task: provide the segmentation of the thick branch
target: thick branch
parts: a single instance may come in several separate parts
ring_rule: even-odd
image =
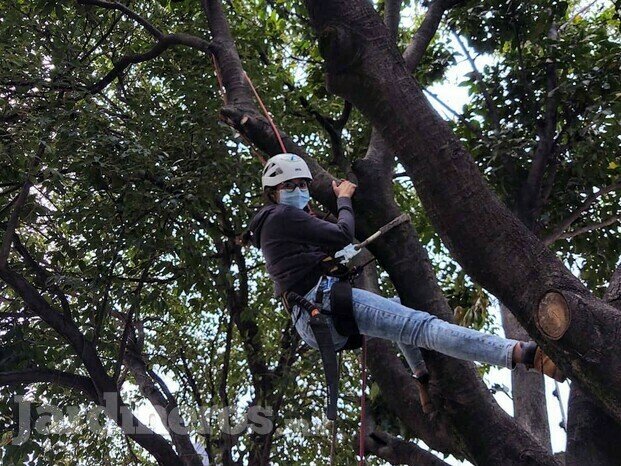
[[[242,65],[233,40],[219,0],[202,0],[201,2],[206,15],[213,38],[213,44],[212,51],[216,59],[223,83],[226,90],[227,104],[235,106],[245,110],[254,109],[252,92],[247,84]]]
[[[365,450],[393,464],[417,466],[448,466],[448,464],[426,450],[413,443],[408,442],[384,432],[374,431],[365,440]]]
[[[406,67],[411,73],[415,71],[423,57],[426,50],[435,35],[445,11],[464,0],[435,0],[430,4],[424,19],[403,55]],[[381,168],[383,174],[387,175],[388,171],[392,169],[393,153],[384,142],[377,131],[373,128],[370,142],[365,159]],[[397,38],[398,30],[400,1],[386,2],[385,23],[393,38]]]
[[[0,278],[14,290],[34,312],[60,335],[67,340],[86,368],[96,392],[97,403],[103,405],[108,401],[112,401],[113,405],[106,410],[107,415],[111,418],[120,426],[125,424],[123,420],[123,409],[127,408],[124,404],[111,377],[107,375],[106,371],[93,346],[84,336],[76,325],[63,314],[53,309],[34,287],[21,276],[7,267],[0,268]],[[166,440],[146,427],[131,414],[131,431],[126,433],[155,457],[162,465],[175,466],[179,465],[179,458]]]
[[[189,466],[201,466],[202,462],[191,441],[187,432],[180,432],[179,427],[184,428],[180,413],[178,411],[178,405],[174,399],[167,399],[157,387],[154,381],[149,375],[144,361],[141,355],[135,352],[136,348],[134,347],[126,355],[125,360],[127,365],[134,376],[139,387],[141,393],[146,397],[156,410],[164,426],[170,435],[179,455],[182,459],[182,464]],[[171,420],[177,426],[171,426]],[[175,419],[171,418],[175,415]]]
[[[400,12],[402,0],[386,0],[384,4],[384,22],[386,26],[396,41],[398,35],[398,31],[400,20]]]
[[[10,251],[12,245],[20,214],[29,194],[31,185],[30,181],[26,181],[23,186],[18,196],[3,236],[3,240],[0,249],[0,269],[5,267]]]
[[[25,385],[33,383],[50,383],[73,389],[85,394],[93,401],[98,403],[98,394],[90,378],[57,370],[42,368],[29,369],[14,371],[0,373],[0,385]]]
[[[159,56],[169,48],[173,46],[185,45],[206,52],[210,52],[211,46],[209,42],[194,36],[186,34],[170,34],[161,37],[158,41],[149,51],[139,54],[129,55],[124,57],[115,64],[112,70],[98,82],[89,87],[89,92],[97,93],[101,91],[124,72],[127,68],[133,64],[141,63],[155,58]]]
[[[604,411],[602,407],[576,385],[572,383],[568,407],[567,445],[566,458],[566,466],[581,466],[587,464],[591,466],[605,466],[621,463],[621,444],[618,440],[621,436],[621,426]],[[621,311],[621,265],[619,265],[610,280],[604,299]]]
[[[413,72],[418,66],[426,50],[437,31],[445,11],[462,2],[464,0],[433,0],[430,4],[424,19],[411,41],[403,55],[406,67],[408,71]]]
[[[398,357],[395,349],[392,343],[375,339],[368,340],[368,350],[367,354],[369,367],[382,392],[388,394],[382,398],[391,410],[404,424],[413,435],[422,440],[433,449],[454,455],[459,458],[464,458],[463,447],[447,428],[450,424],[441,412],[430,419],[423,413],[418,396],[418,387],[409,372]]]

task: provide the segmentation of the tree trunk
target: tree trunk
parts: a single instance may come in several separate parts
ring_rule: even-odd
[[[621,462],[621,429],[615,421],[602,410],[600,406],[596,403],[577,386],[572,385],[569,402],[566,462],[566,466],[618,466]]]
[[[578,466],[587,464],[591,466],[611,466],[621,464],[621,426],[603,410],[601,406],[596,403],[578,387],[572,384],[568,412],[568,435],[566,459],[566,466]],[[607,290],[603,298],[618,309],[621,309],[621,264],[612,276]]]
[[[359,108],[397,154],[415,184],[420,198],[436,229],[451,252],[468,274],[506,304],[531,336],[535,338],[573,380],[596,397],[617,420],[621,420],[621,356],[613,343],[621,330],[621,312],[593,296],[571,272],[500,202],[483,179],[472,159],[448,126],[430,106],[419,87],[408,72],[386,29],[370,3],[362,0],[339,1],[308,0],[307,4],[313,26],[319,34],[319,47],[327,66],[327,84],[330,91],[342,96]],[[538,312],[541,300],[551,289],[559,292],[569,314],[566,319],[567,328],[549,329],[546,308]]]
[[[552,452],[549,424],[548,420],[544,378],[541,374],[527,371],[522,365],[514,369],[511,373],[514,416],[523,427],[530,431],[547,450]],[[506,337],[522,341],[527,341],[531,338],[507,308],[501,304],[501,311],[503,326]]]

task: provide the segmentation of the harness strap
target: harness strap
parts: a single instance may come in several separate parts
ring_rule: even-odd
[[[365,450],[364,446],[365,442],[365,430],[366,412],[365,408],[366,400],[366,387],[367,383],[366,364],[366,351],[367,347],[366,342],[366,338],[362,335],[362,353],[361,357],[362,361],[362,371],[361,375],[362,381],[362,387],[360,400],[361,410],[360,418],[359,451],[359,455],[360,459],[359,466],[364,466]]]
[[[286,308],[291,310],[290,304],[295,304],[310,314],[309,324],[314,337],[319,349],[326,379],[327,397],[326,417],[332,421],[336,419],[339,380],[338,373],[337,355],[335,349],[333,341],[328,317],[322,313],[320,307],[294,292],[283,292],[282,298]]]
[[[344,336],[348,336],[347,342],[342,349],[356,349],[361,347],[362,343],[362,338],[353,314],[352,287],[350,282],[345,280],[340,280],[332,285],[330,295],[331,309],[331,313],[333,317],[334,326],[338,333]]]

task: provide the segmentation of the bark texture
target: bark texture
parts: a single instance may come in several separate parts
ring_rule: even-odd
[[[514,416],[521,425],[530,431],[548,451],[552,451],[545,390],[545,382],[543,376],[537,373],[527,371],[522,365],[514,369],[511,374]],[[503,326],[506,337],[525,342],[531,338],[505,306],[501,306],[501,311]]]
[[[455,258],[475,280],[501,299],[515,314],[521,325],[572,378],[601,402],[612,416],[621,421],[621,358],[614,343],[621,329],[621,313],[601,300],[595,298],[493,193],[482,177],[472,159],[447,125],[431,107],[406,67],[388,32],[370,4],[362,0],[340,1],[308,0],[307,4],[313,26],[319,35],[319,48],[326,61],[328,89],[356,105],[378,130],[398,156],[416,185],[417,191],[436,229]],[[563,293],[571,312],[571,325],[561,340],[550,340],[542,333],[533,317],[541,298],[551,289]]]
[[[581,465],[598,466],[611,466],[621,464],[621,427],[618,422],[604,411],[601,406],[577,386],[572,384],[568,412],[568,436],[566,458],[566,466],[577,466]],[[618,309],[621,309],[621,264],[612,276],[604,298],[608,302]]]

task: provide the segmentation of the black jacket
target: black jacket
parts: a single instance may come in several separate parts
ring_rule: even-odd
[[[335,253],[354,240],[354,217],[350,197],[339,197],[337,201],[338,213],[338,222],[334,224],[317,218],[298,208],[280,204],[266,205],[254,217],[249,226],[252,244],[260,248],[266,260],[267,270],[275,285],[275,295],[279,296],[285,291],[294,291],[300,294],[307,293],[323,273],[319,262],[324,258]]]

